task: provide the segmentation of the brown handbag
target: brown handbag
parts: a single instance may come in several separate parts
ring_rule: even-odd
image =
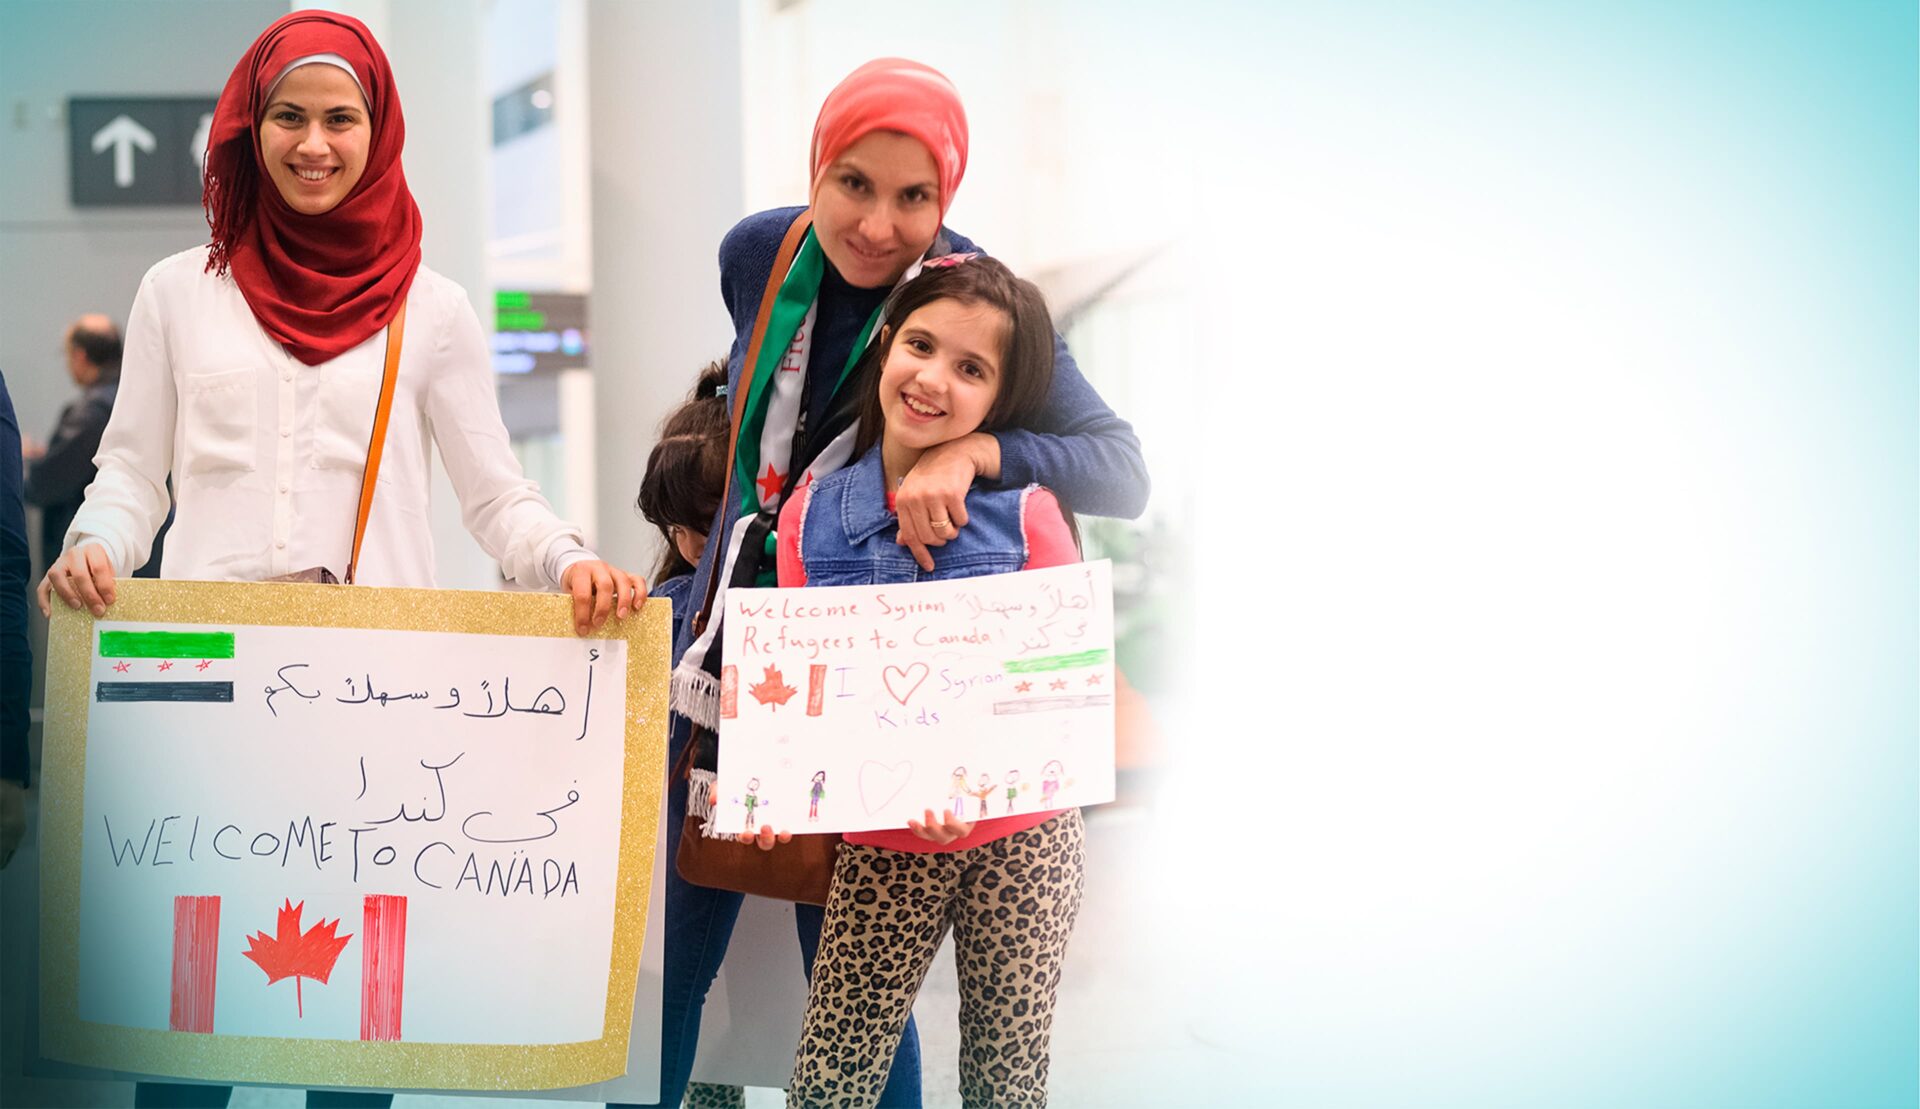
[[[346,584],[353,584],[360,552],[369,517],[376,479],[381,460],[397,377],[398,363],[404,331],[406,304],[404,299],[388,326],[382,385],[378,397],[358,505],[355,530],[345,580]],[[338,580],[325,565],[264,579],[271,582],[339,585]]]
[[[674,863],[682,878],[693,884],[795,902],[825,905],[841,840],[838,834],[801,834],[767,851],[733,836],[708,836],[705,832],[710,816],[690,805]],[[771,269],[743,363],[743,378],[751,374],[759,355],[778,290],[811,221],[809,210],[801,212],[789,227]],[[693,772],[711,759],[702,756],[716,746],[717,735],[696,724],[682,757],[670,778],[670,788],[684,782],[691,791]],[[749,391],[745,379],[735,391],[728,450],[729,491],[737,441]],[[701,608],[693,615],[696,632],[704,630],[717,590],[718,570],[711,576]]]
[[[674,863],[682,878],[693,884],[787,901],[825,905],[842,839],[838,834],[800,834],[767,850],[731,835],[709,836],[704,832],[709,815],[694,813],[690,804]],[[698,760],[696,751],[711,743],[714,734],[697,724],[671,780],[690,780]]]

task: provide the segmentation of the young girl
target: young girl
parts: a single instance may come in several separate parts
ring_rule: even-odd
[[[653,577],[652,596],[670,598],[676,631],[686,614],[693,570],[705,548],[706,532],[724,495],[729,427],[725,363],[716,361],[703,369],[691,396],[664,420],[658,440],[649,455],[636,503],[643,516],[660,530],[665,550]]]
[[[1044,1104],[1051,1019],[1063,954],[1081,900],[1083,827],[1078,809],[968,821],[929,809],[906,829],[846,835],[829,898],[788,1100],[789,1106],[874,1105],[886,1080],[887,1069],[921,983],[949,924],[954,930],[962,998],[961,1092],[966,1105]],[[1040,292],[988,257],[965,253],[937,258],[901,289],[860,371],[868,384],[859,423],[858,461],[807,486],[782,509],[778,530],[781,586],[869,584],[977,576],[1077,562],[1075,539],[1056,497],[1045,488],[973,489],[965,498],[964,528],[934,526],[954,537],[934,552],[935,569],[923,572],[908,549],[897,544],[892,492],[923,452],[974,432],[1020,427],[1047,396],[1055,337]]]

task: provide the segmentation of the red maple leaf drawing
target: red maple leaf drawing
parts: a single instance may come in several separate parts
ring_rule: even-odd
[[[777,667],[769,665],[765,669],[765,676],[762,682],[749,687],[750,693],[759,703],[773,705],[784,705],[798,690],[785,684],[781,673]]]
[[[329,922],[322,919],[304,933],[300,932],[300,919],[305,905],[294,906],[288,899],[278,914],[276,937],[269,938],[263,931],[247,937],[249,949],[242,954],[256,963],[267,975],[267,985],[289,977],[295,978],[297,1012],[303,1017],[303,1002],[300,991],[300,978],[311,977],[322,984],[326,984],[336,961],[352,934],[335,936],[338,919]]]

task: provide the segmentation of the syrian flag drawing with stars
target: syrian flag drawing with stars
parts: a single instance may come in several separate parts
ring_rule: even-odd
[[[151,702],[230,703],[234,700],[235,637],[232,631],[198,628],[191,630],[143,630],[99,629],[95,670],[95,700],[99,702]]]

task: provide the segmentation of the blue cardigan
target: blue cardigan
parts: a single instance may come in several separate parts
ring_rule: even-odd
[[[1139,443],[1129,423],[1114,414],[1079,371],[1063,340],[1056,335],[1054,375],[1047,400],[1032,428],[995,432],[1001,450],[1001,487],[1016,488],[1038,482],[1054,490],[1072,511],[1133,519],[1144,509],[1150,485]],[[768,210],[745,218],[724,237],[719,250],[721,290],[736,330],[729,358],[729,396],[738,396],[746,347],[780,242],[800,207]],[[857,332],[886,291],[857,290],[837,280],[830,263],[822,289],[809,377],[817,381],[826,375],[811,372],[818,366],[844,366]],[[726,549],[738,499],[731,491],[723,500],[691,587],[692,608],[697,609],[705,598],[715,559]],[[691,619],[681,626],[674,653],[676,662],[695,636]],[[942,229],[954,252],[979,250],[970,240]],[[812,407],[824,406],[826,397],[809,397]]]

